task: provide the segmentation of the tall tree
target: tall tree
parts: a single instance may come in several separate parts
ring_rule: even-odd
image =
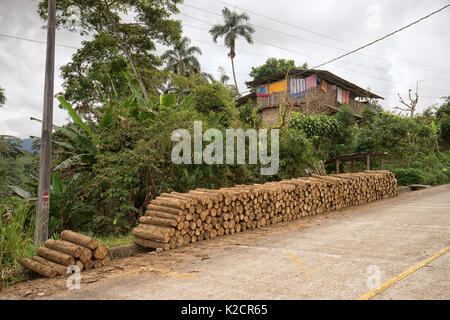
[[[123,54],[115,39],[111,36],[107,34],[97,34],[89,41],[83,42],[83,46],[72,56],[72,61],[61,67],[61,77],[63,78],[64,96],[68,101],[72,102],[78,112],[85,116],[93,111],[91,107],[103,102],[102,93],[109,98],[113,97],[116,93],[123,98],[130,96],[132,93],[128,82],[139,89],[139,84],[134,76],[130,66]],[[162,65],[162,62],[158,56],[148,52],[141,52],[134,55],[138,70],[145,87],[148,88],[148,95],[157,95],[157,91],[153,86],[160,83],[165,75],[157,67]]]
[[[216,44],[218,38],[224,36],[224,43],[230,50],[228,54],[231,60],[234,80],[236,89],[239,93],[235,70],[234,61],[236,54],[236,41],[238,37],[243,37],[248,43],[253,44],[253,34],[255,31],[253,27],[248,23],[250,19],[248,15],[244,13],[239,14],[234,11],[230,11],[226,6],[222,11],[222,13],[224,20],[224,25],[218,24],[213,26],[209,31],[213,38],[213,40]]]
[[[0,107],[2,107],[6,102],[6,97],[4,89],[0,87]]]
[[[120,49],[121,53],[128,63],[145,99],[149,99],[148,91],[139,68],[139,63],[155,49],[154,40],[167,44],[178,38],[181,32],[181,26],[179,21],[170,20],[170,15],[179,12],[176,6],[181,0],[101,0],[94,1],[77,0],[58,0],[57,5],[57,28],[75,29],[82,35],[94,34],[108,37],[115,42],[116,47]],[[38,11],[42,19],[46,20],[47,12],[47,0],[39,4]],[[134,18],[134,22],[129,22],[129,16],[132,12]]]
[[[191,75],[199,75],[201,69],[200,64],[196,56],[197,55],[202,55],[202,52],[200,48],[196,46],[190,46],[191,41],[188,37],[184,37],[180,40],[176,40],[174,43],[173,48],[166,51],[161,55],[161,59],[165,61],[167,65],[167,70],[173,73],[189,77]]]
[[[257,80],[277,73],[286,72],[292,69],[308,69],[308,65],[306,62],[300,66],[296,66],[295,61],[291,60],[272,58],[268,58],[264,64],[256,67],[252,67],[252,70],[249,75],[254,79],[252,80]]]

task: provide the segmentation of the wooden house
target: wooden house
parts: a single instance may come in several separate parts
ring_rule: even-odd
[[[292,111],[299,111],[312,114],[334,114],[341,108],[343,104],[347,104],[354,113],[356,117],[360,117],[362,111],[369,103],[371,99],[382,99],[384,98],[364,89],[325,70],[300,70],[296,69],[289,72],[276,74],[257,80],[246,83],[256,90],[252,93],[239,99],[238,106],[244,103],[251,99],[255,106],[259,106],[259,114],[262,121],[268,125],[273,125],[279,121],[280,113],[282,105]]]

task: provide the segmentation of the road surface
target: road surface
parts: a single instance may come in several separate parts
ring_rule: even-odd
[[[98,275],[81,274],[85,278],[79,290],[66,290],[61,279],[57,287],[49,278],[47,283],[56,290],[45,292],[45,282],[24,297],[48,299],[356,299],[440,251],[450,246],[450,185],[404,194],[396,198],[376,202],[337,213],[307,218],[303,221],[297,221],[201,242],[171,251],[158,253],[149,253],[136,257],[125,259],[115,266],[120,269],[113,277],[115,270],[97,281]],[[450,299],[450,252],[442,254],[434,260],[376,295],[371,299]]]

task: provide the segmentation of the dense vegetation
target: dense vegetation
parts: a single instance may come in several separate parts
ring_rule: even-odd
[[[397,176],[400,184],[423,183],[436,185],[450,182],[450,97],[439,107],[427,109],[423,114],[410,118],[384,111],[376,103],[365,109],[359,123],[346,106],[333,116],[292,113],[290,123],[280,131],[280,167],[276,176],[260,176],[260,165],[175,165],[171,160],[172,143],[171,136],[175,129],[184,128],[193,133],[193,121],[203,121],[203,131],[215,127],[222,131],[229,128],[263,128],[256,111],[250,103],[238,108],[236,104],[236,88],[230,87],[202,72],[196,56],[201,53],[200,48],[190,46],[189,39],[182,38],[179,22],[170,19],[179,0],[141,1],[121,0],[113,7],[106,8],[99,2],[75,1],[82,10],[82,33],[91,32],[94,37],[75,53],[71,62],[61,68],[64,91],[59,95],[60,106],[68,111],[73,121],[62,127],[55,127],[54,134],[49,234],[56,238],[61,230],[68,228],[98,236],[123,235],[125,240],[149,201],[162,192],[185,191],[195,188],[217,188],[239,184],[259,183],[305,175],[305,169],[339,154],[371,150],[389,152],[386,164]],[[22,257],[33,252],[32,239],[39,155],[20,150],[21,139],[0,135],[0,212],[1,246],[0,265],[3,270],[14,270]],[[214,40],[224,35],[231,62],[235,57],[235,40],[239,35],[251,43],[252,30],[248,26],[248,17],[224,10],[225,24],[215,26],[211,31]],[[300,68],[292,60],[269,59],[264,65],[252,68],[251,77],[258,78],[295,67]],[[67,10],[72,1],[58,1],[59,27],[67,27]],[[162,57],[154,55],[155,41],[170,47]],[[139,23],[126,23],[119,12],[136,13]],[[0,89],[0,105],[7,100]],[[40,14],[45,17],[45,2],[40,8]]]

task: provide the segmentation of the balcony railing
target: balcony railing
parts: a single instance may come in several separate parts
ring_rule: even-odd
[[[331,107],[335,109],[339,109],[342,105],[337,100],[337,90],[330,90],[326,93],[322,91],[319,87],[306,90],[306,94],[304,98],[300,98],[296,99],[291,97],[285,92],[281,92],[269,95],[268,97],[258,97],[257,100],[258,105],[264,109],[265,108],[279,107],[282,104],[286,104],[287,99],[292,99],[296,105],[300,106],[308,101],[318,101],[322,105]],[[355,114],[356,115],[360,116],[363,109],[368,105],[355,100],[355,96],[350,94],[349,102],[348,104]]]

